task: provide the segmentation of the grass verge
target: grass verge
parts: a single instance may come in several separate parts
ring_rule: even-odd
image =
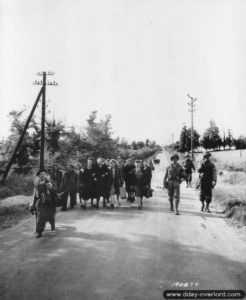
[[[29,205],[27,204],[19,204],[21,205],[17,205],[6,207],[1,207],[0,210],[0,230],[6,229],[12,227],[18,223],[20,221],[26,218],[30,217],[30,213],[28,210]]]
[[[217,205],[222,209],[225,214],[227,218],[231,219],[233,223],[240,227],[242,226],[246,226],[246,188],[245,183],[246,177],[246,173],[242,172],[226,172],[221,177],[220,175],[218,179],[218,183],[214,191],[214,199]]]
[[[0,200],[4,199],[5,198],[17,195],[32,195],[34,186],[33,181],[33,175],[26,175],[26,176],[15,174],[11,174],[7,179],[6,184],[0,186]]]

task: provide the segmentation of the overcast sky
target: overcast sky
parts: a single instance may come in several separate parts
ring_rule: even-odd
[[[0,0],[0,137],[6,137],[9,129],[7,114],[10,110],[22,108],[25,104],[30,111],[39,90],[39,86],[33,86],[32,82],[37,79],[36,72],[44,70],[53,70],[56,74],[50,79],[58,81],[58,87],[47,87],[47,98],[49,102],[50,117],[54,116],[65,121],[66,125],[80,127],[85,125],[86,119],[92,110],[98,110],[100,118],[107,114],[112,114],[112,125],[115,135],[132,140],[154,139],[161,143],[171,142],[171,133],[177,139],[184,123],[190,125],[187,92],[198,99],[195,115],[195,127],[201,134],[208,125],[210,119],[214,119],[221,130],[231,128],[235,137],[246,132],[245,114],[246,110],[246,1],[234,0],[72,0]]]

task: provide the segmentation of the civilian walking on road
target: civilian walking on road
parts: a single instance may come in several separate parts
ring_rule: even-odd
[[[109,173],[110,179],[109,178],[110,186],[110,198],[111,206],[113,209],[115,205],[117,202],[117,206],[119,206],[121,205],[119,201],[120,189],[120,187],[122,187],[124,182],[123,180],[122,173],[120,169],[117,164],[116,160],[112,159],[111,158],[110,165],[110,169]]]
[[[40,177],[35,181],[34,188],[34,199],[30,209],[32,211],[36,211],[37,220],[36,224],[36,228],[37,238],[42,237],[42,232],[44,231],[46,222],[49,222],[51,225],[51,230],[55,232],[55,220],[56,206],[56,202],[57,190],[55,185],[52,181],[47,179],[47,175],[45,170],[41,170],[36,174]]]
[[[123,176],[125,183],[126,191],[129,198],[129,194],[133,192],[132,185],[132,178],[133,172],[135,168],[135,166],[133,164],[131,159],[127,159],[126,163],[123,169]]]
[[[73,207],[77,204],[76,201],[77,193],[79,189],[79,177],[77,173],[76,174],[75,169],[73,165],[69,165],[68,170],[68,171],[64,174],[62,182],[62,190],[63,194],[62,199],[63,204],[62,207],[62,211],[66,211],[67,209],[67,204],[68,196],[70,196],[70,208],[75,208]]]
[[[200,174],[200,200],[202,203],[201,211],[204,211],[204,207],[206,212],[210,212],[209,206],[212,200],[212,190],[215,186],[217,181],[217,174],[215,166],[210,160],[211,155],[208,151],[204,154],[204,158],[202,163],[198,171]],[[205,208],[205,204],[206,202],[206,206]]]
[[[175,211],[175,215],[179,215],[179,211],[178,208],[180,200],[180,184],[182,181],[182,179],[186,179],[186,175],[184,169],[180,166],[182,165],[178,164],[179,156],[176,154],[171,157],[171,161],[172,161],[171,165],[167,167],[165,175],[163,184],[166,189],[168,189],[168,193],[170,205],[170,211]]]
[[[87,162],[87,166],[84,169],[83,173],[81,173],[80,178],[80,184],[83,188],[82,195],[81,195],[83,199],[83,203],[81,206],[81,208],[86,209],[86,204],[87,200],[91,199],[91,207],[93,207],[93,199],[96,198],[97,198],[97,190],[96,192],[97,184],[97,176],[95,167],[93,165],[93,160],[92,158],[88,158]]]
[[[143,171],[145,175],[146,179],[146,182],[149,189],[151,189],[151,185],[152,173],[151,167],[149,166],[148,161],[145,160],[143,163]]]
[[[53,182],[55,183],[57,190],[58,194],[61,190],[61,187],[63,175],[58,166],[59,165],[54,164],[50,173],[50,177]]]
[[[141,166],[141,162],[140,160],[136,160],[135,163],[135,169],[133,170],[132,177],[132,184],[136,199],[138,204],[138,208],[141,209],[143,205],[143,198],[147,184],[147,180],[146,175]]]
[[[109,170],[107,166],[103,163],[103,159],[102,158],[98,158],[97,162],[96,171],[97,182],[96,184],[97,202],[97,206],[95,207],[99,208],[99,205],[100,197],[103,197],[103,207],[106,207],[106,202],[109,197],[109,191],[108,187],[109,183]]]

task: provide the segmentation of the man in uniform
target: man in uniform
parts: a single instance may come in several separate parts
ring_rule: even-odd
[[[217,181],[217,174],[215,166],[210,160],[211,154],[207,151],[204,155],[203,161],[198,171],[200,174],[200,200],[202,203],[201,211],[204,211],[204,207],[206,212],[210,212],[209,206],[212,200],[212,190],[215,186]],[[205,205],[206,202],[206,207]]]
[[[175,211],[175,215],[179,215],[178,207],[180,199],[180,184],[182,181],[182,179],[186,179],[186,175],[184,170],[178,162],[179,158],[178,154],[174,154],[171,158],[172,163],[171,164],[171,165],[167,167],[165,175],[163,184],[166,189],[168,189],[169,200],[170,204],[170,211]]]
[[[192,177],[193,170],[195,173],[195,168],[193,163],[191,159],[190,160],[190,155],[188,154],[184,157],[186,157],[186,159],[184,163],[184,169],[187,176],[186,181],[187,185],[187,189],[189,187],[191,187]]]

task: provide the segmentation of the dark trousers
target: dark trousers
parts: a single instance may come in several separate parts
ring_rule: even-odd
[[[192,181],[192,172],[186,171],[187,178],[186,180],[187,186],[189,182],[190,184]]]
[[[200,201],[204,203],[204,201],[207,203],[211,203],[212,199],[212,183],[210,182],[201,182],[200,191]]]
[[[66,209],[67,208],[67,204],[68,196],[70,196],[70,207],[73,208],[76,204],[77,193],[75,192],[64,192],[62,201],[63,205],[62,204],[62,209]]]
[[[41,233],[44,231],[46,222],[49,222],[53,228],[54,225],[55,227],[55,217],[56,209],[55,207],[51,207],[39,206],[37,208],[37,218],[36,231],[37,233]]]

